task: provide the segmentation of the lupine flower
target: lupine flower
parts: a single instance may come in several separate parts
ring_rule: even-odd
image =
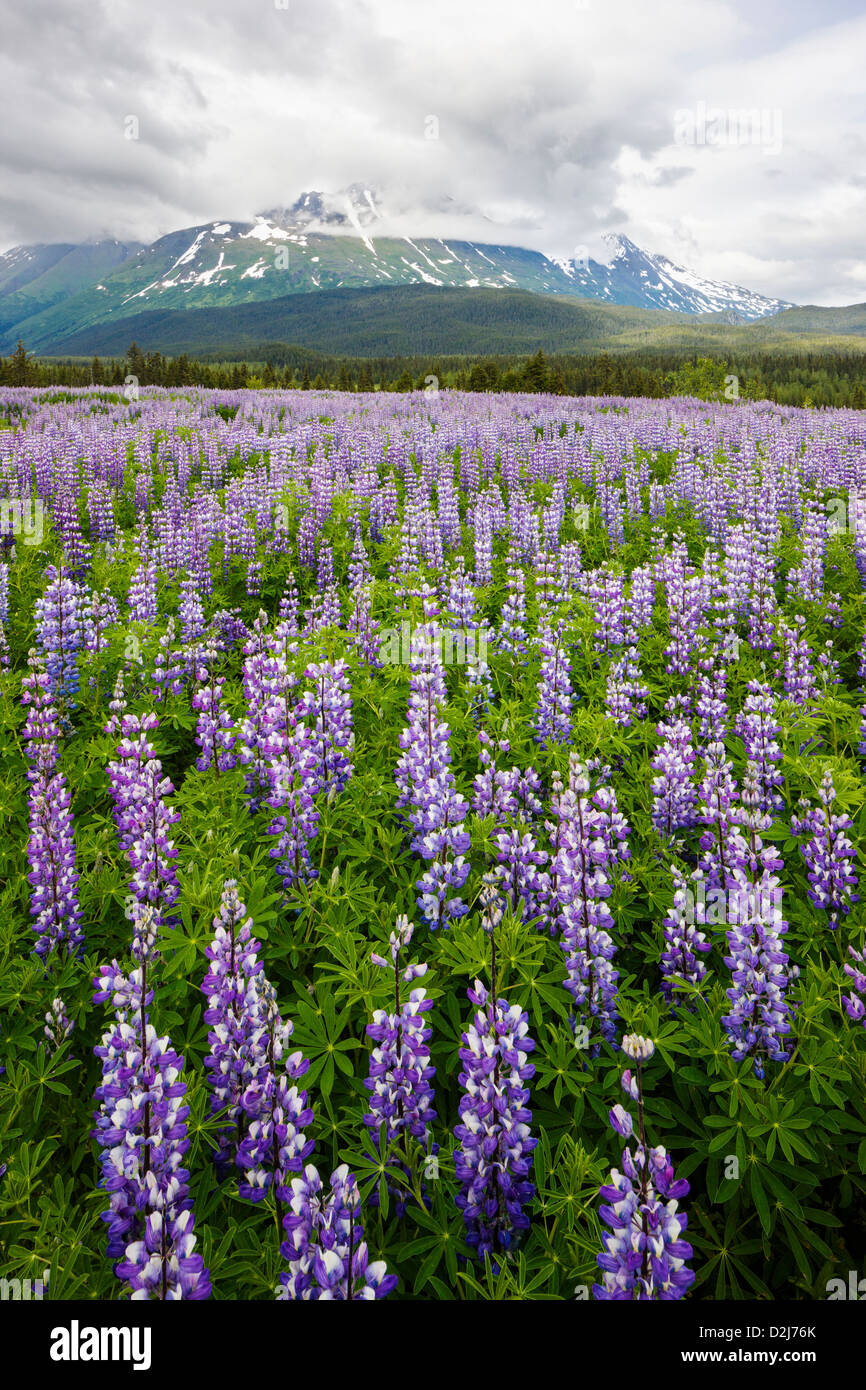
[[[698,893],[693,893],[688,889],[686,880],[676,865],[671,864],[674,888],[673,905],[668,915],[663,919],[665,948],[660,961],[662,977],[661,992],[668,1003],[679,1004],[684,996],[676,991],[676,984],[681,981],[699,987],[707,972],[706,967],[697,953],[707,953],[711,946],[701,928],[706,925],[704,904]],[[703,872],[698,868],[689,879],[699,890],[703,885]]]
[[[497,860],[494,876],[500,890],[514,913],[521,912],[525,921],[536,922],[539,927],[543,927],[542,915],[549,892],[549,876],[540,869],[548,860],[547,852],[539,849],[534,835],[528,832],[521,833],[516,829],[511,828],[496,831],[492,838]]]
[[[500,625],[495,638],[497,649],[511,654],[513,660],[524,660],[527,650],[525,576],[516,556],[510,555],[507,573],[508,591],[502,608]]]
[[[856,849],[847,833],[853,826],[849,816],[832,811],[836,795],[832,774],[828,767],[818,791],[819,807],[814,809],[804,799],[800,803],[802,814],[792,816],[791,828],[794,835],[810,838],[799,848],[807,866],[809,884],[808,896],[815,907],[828,914],[828,924],[834,931],[839,925],[842,915],[847,915],[860,897],[854,892],[859,882],[852,866]]]
[[[139,564],[131,578],[128,596],[129,614],[130,620],[150,624],[155,622],[158,616],[158,607],[157,584],[158,571],[155,558],[143,548]]]
[[[45,1016],[44,1035],[47,1041],[49,1054],[55,1052],[72,1034],[74,1027],[73,1021],[69,1019],[63,999],[59,996],[53,999],[50,1009]]]
[[[268,833],[277,839],[270,852],[287,892],[298,879],[313,879],[319,875],[313,864],[310,846],[317,833],[320,814],[314,800],[321,789],[320,776],[321,762],[310,734],[305,725],[301,722],[292,729],[290,740],[280,755],[268,768],[272,788],[266,804],[278,813],[268,826]]]
[[[107,765],[121,850],[128,854],[133,871],[130,887],[135,897],[142,903],[151,903],[157,910],[159,921],[171,926],[173,918],[165,911],[173,906],[180,892],[174,864],[178,852],[168,834],[171,825],[180,820],[180,813],[169,806],[165,798],[174,790],[171,780],[162,776],[162,765],[147,735],[159,726],[155,713],[142,716],[124,715],[121,724],[122,739],[117,749],[118,758]]]
[[[696,797],[693,779],[695,756],[690,726],[686,718],[686,705],[682,697],[672,697],[666,707],[667,721],[662,721],[656,728],[663,741],[650,765],[657,774],[652,783],[653,801],[652,819],[654,827],[661,836],[670,837],[679,830],[690,828],[695,822],[694,806]]]
[[[772,846],[764,846],[760,833],[770,826],[770,817],[762,812],[757,770],[750,763],[745,784],[743,827],[730,830],[727,848],[726,886],[729,903],[727,940],[730,953],[724,961],[732,973],[732,986],[726,992],[731,1004],[730,1013],[722,1018],[736,1060],[753,1058],[756,1078],[763,1079],[765,1059],[782,1063],[790,1054],[784,1043],[791,1030],[791,1008],[785,997],[790,982],[799,973],[796,966],[788,968],[788,957],[782,949],[782,938],[788,927],[780,908],[782,889],[777,873],[784,864]]]
[[[611,663],[607,678],[606,709],[609,717],[622,727],[628,727],[636,720],[644,720],[647,712],[646,701],[650,693],[643,680],[636,647],[630,646],[624,655]]]
[[[784,782],[784,777],[778,767],[782,754],[778,739],[781,727],[776,721],[777,701],[769,686],[756,681],[750,681],[742,712],[735,721],[735,731],[744,741],[747,761],[754,763],[757,775],[762,810],[773,817],[782,807],[784,803],[777,790]]]
[[[542,658],[538,687],[538,697],[535,721],[535,738],[540,747],[547,748],[551,745],[567,743],[571,734],[571,720],[573,700],[569,661],[562,640],[562,630],[561,625],[555,630],[549,626],[541,632],[538,640]]]
[[[178,614],[181,626],[181,639],[184,644],[194,644],[202,637],[205,627],[204,610],[198,590],[195,576],[187,576],[181,582]]]
[[[842,995],[842,1001],[849,1018],[855,1022],[859,1022],[866,1028],[866,972],[866,956],[863,951],[849,945],[848,952],[854,964],[846,963],[843,968],[845,974],[849,976],[852,982],[853,988],[851,995]]]
[[[707,828],[699,841],[703,853],[701,865],[708,886],[712,888],[723,887],[726,881],[726,869],[733,860],[728,851],[731,833],[742,820],[742,813],[735,803],[738,795],[737,784],[732,774],[732,766],[723,743],[714,740],[707,746],[704,777],[700,785],[699,820]]]
[[[102,1219],[108,1224],[108,1257],[116,1261],[115,1274],[128,1285],[132,1299],[204,1299],[210,1295],[209,1273],[200,1256],[193,1253],[196,1240],[187,1171],[182,1165],[188,1147],[183,1060],[174,1051],[168,1037],[158,1037],[147,1011],[154,998],[149,974],[158,956],[155,950],[156,921],[153,909],[135,904],[132,953],[136,966],[125,976],[117,962],[101,966],[93,1002],[111,1003],[116,1019],[93,1052],[102,1060],[102,1083],[96,1090],[95,1137],[102,1150],[102,1185],[110,1198]]]
[[[240,763],[248,769],[245,778],[245,788],[251,811],[256,811],[272,790],[269,766],[274,754],[269,746],[274,719],[272,704],[278,686],[281,673],[277,659],[269,647],[266,634],[267,615],[261,610],[253,625],[252,631],[243,646],[244,656],[242,680],[248,715],[240,727],[238,749]]]
[[[291,1174],[301,1172],[315,1142],[306,1138],[305,1129],[312,1121],[313,1113],[307,1102],[307,1094],[294,1084],[309,1068],[309,1062],[299,1050],[287,1055],[286,1047],[293,1030],[292,1022],[281,1018],[273,986],[261,974],[250,974],[251,988],[261,996],[251,1007],[259,1022],[249,1046],[253,1078],[240,1101],[248,1121],[245,1136],[237,1149],[236,1162],[244,1170],[239,1183],[239,1195],[253,1202],[259,1202],[272,1187],[276,1204],[278,1225],[282,1225],[282,1204],[291,1198]]]
[[[75,583],[61,568],[49,565],[47,571],[48,583],[44,595],[36,601],[35,611],[38,645],[48,674],[51,693],[65,700],[71,707],[81,684],[78,667],[78,654],[83,644],[80,595]]]
[[[467,994],[476,1011],[469,1027],[462,1036],[460,1084],[464,1091],[459,1107],[460,1122],[454,1130],[460,1146],[455,1152],[455,1174],[462,1187],[456,1201],[464,1215],[467,1241],[481,1258],[509,1250],[518,1234],[529,1227],[529,1218],[523,1210],[534,1194],[534,1186],[528,1179],[536,1141],[530,1134],[529,1090],[523,1085],[535,1072],[526,1059],[534,1044],[528,1037],[528,1016],[515,1005],[509,1006],[504,998],[493,1003],[481,981]]]
[[[343,1164],[331,1176],[331,1190],[327,1197],[322,1196],[322,1182],[315,1165],[307,1165],[301,1177],[292,1178],[288,1212],[282,1223],[288,1237],[280,1249],[289,1269],[280,1275],[280,1285],[276,1292],[277,1301],[369,1301],[384,1298],[397,1286],[397,1276],[389,1275],[384,1261],[371,1262],[360,1222],[360,1196],[355,1178]]]
[[[151,677],[153,700],[158,702],[164,701],[169,694],[178,695],[183,691],[187,676],[189,662],[180,648],[175,645],[175,624],[173,618],[169,618],[165,632],[158,640],[154,669]]]
[[[351,709],[352,705],[347,662],[325,662],[308,666],[304,677],[313,683],[313,689],[305,692],[298,707],[298,717],[304,720],[310,732],[311,745],[315,758],[315,776],[323,793],[339,795],[352,773],[351,755],[354,744]]]
[[[819,694],[815,681],[811,658],[812,652],[803,634],[806,619],[798,613],[794,618],[794,628],[780,622],[779,632],[784,658],[784,697],[793,704],[802,708],[815,701]]]
[[[467,994],[476,1011],[468,1028],[462,1035],[460,1084],[464,1092],[459,1105],[460,1121],[454,1131],[459,1144],[454,1153],[456,1177],[462,1188],[455,1199],[464,1216],[466,1240],[481,1259],[490,1254],[496,1267],[496,1256],[512,1248],[517,1236],[531,1224],[524,1209],[535,1193],[529,1177],[536,1140],[531,1136],[528,1082],[536,1069],[527,1059],[535,1044],[528,1036],[528,1015],[502,998],[495,1000],[478,980]],[[485,924],[491,937],[493,990],[496,986],[495,927],[502,914],[490,889],[485,894]]]
[[[649,1149],[645,1132],[642,1075],[643,1064],[653,1056],[654,1046],[650,1039],[630,1034],[622,1039],[622,1051],[637,1063],[637,1076],[627,1069],[622,1076],[622,1086],[628,1097],[638,1105],[638,1128],[635,1136],[633,1115],[619,1104],[608,1113],[612,1128],[628,1142],[622,1155],[622,1170],[612,1169],[609,1182],[599,1190],[603,1201],[599,1214],[607,1229],[602,1235],[604,1250],[597,1258],[604,1282],[592,1286],[596,1301],[668,1301],[682,1298],[696,1277],[685,1262],[692,1258],[692,1247],[682,1237],[687,1227],[687,1216],[679,1208],[680,1199],[688,1195],[689,1185],[685,1179],[676,1180],[671,1159],[662,1145]],[[628,1143],[634,1136],[638,1146],[633,1150]]]
[[[555,777],[553,808],[557,823],[548,826],[554,837],[554,853],[551,860],[550,887],[550,915],[562,934],[561,946],[566,958],[567,974],[565,985],[576,1005],[571,1025],[576,1033],[597,1027],[603,1038],[613,1043],[616,1035],[618,974],[612,963],[616,951],[612,935],[613,920],[606,901],[612,892],[611,873],[617,860],[629,856],[625,841],[629,830],[611,794],[602,789],[590,797],[590,780],[573,753],[570,760],[568,789]],[[593,1055],[599,1055],[599,1044],[593,1044]]]
[[[201,663],[196,669],[196,678],[199,684],[192,697],[192,708],[198,712],[196,732],[196,742],[201,751],[196,763],[197,770],[204,771],[213,766],[217,775],[234,767],[237,759],[232,751],[235,741],[231,718],[221,705],[222,694],[224,682],[215,676],[215,667],[217,655],[214,647],[208,646],[198,652]]]
[[[581,575],[581,589],[592,606],[597,629],[594,640],[596,650],[605,654],[624,642],[623,620],[624,600],[624,577],[605,568],[600,568]]]
[[[469,808],[462,795],[456,791],[451,765],[449,727],[441,717],[445,699],[444,667],[434,638],[436,610],[428,590],[424,594],[425,623],[413,635],[410,650],[411,668],[408,725],[400,734],[401,756],[395,770],[395,780],[400,791],[397,809],[409,808],[408,820],[414,832],[410,848],[429,864],[416,886],[419,891],[417,901],[426,922],[434,929],[467,912],[466,904],[452,892],[461,888],[470,871],[464,857],[471,840],[463,825]]]
[[[423,1016],[433,1007],[424,989],[413,989],[401,1003],[401,983],[408,984],[427,973],[426,963],[409,964],[401,969],[400,954],[410,944],[414,929],[405,916],[400,916],[390,937],[390,962],[375,952],[371,958],[376,965],[394,972],[394,1011],[376,1009],[366,1031],[376,1044],[370,1056],[369,1075],[364,1084],[370,1093],[369,1110],[363,1121],[373,1131],[376,1144],[386,1148],[402,1142],[404,1135],[411,1135],[428,1153],[435,1152],[430,1147],[430,1124],[436,1117],[432,1079],[436,1069],[430,1065],[429,1039],[432,1033]],[[392,1184],[398,1217],[406,1210],[405,1189]]]
[[[71,956],[82,955],[83,946],[71,798],[64,775],[58,767],[59,714],[52,697],[49,676],[32,648],[29,659],[30,671],[22,680],[22,704],[29,710],[23,731],[28,767],[29,832],[27,850],[29,864],[30,908],[34,930],[38,935],[36,954],[45,961],[56,951]]]
[[[243,1103],[245,1094],[253,1087],[261,1087],[266,1060],[257,1044],[263,1024],[260,1012],[261,993],[252,986],[253,977],[262,974],[263,964],[259,957],[260,944],[251,934],[252,919],[247,918],[234,880],[226,880],[218,916],[214,918],[214,938],[205,953],[210,963],[201,988],[207,999],[203,1020],[208,1026],[209,1053],[204,1063],[212,1090],[211,1113],[226,1112],[226,1125],[217,1131],[217,1147],[214,1157],[219,1177],[225,1177],[233,1164],[249,1123],[249,1113]]]

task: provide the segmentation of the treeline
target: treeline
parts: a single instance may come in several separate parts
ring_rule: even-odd
[[[673,350],[645,349],[614,355],[604,352],[592,356],[546,355],[540,350],[530,357],[442,357],[432,360],[416,357],[335,358],[303,348],[275,345],[265,360],[252,362],[211,361],[144,351],[133,342],[124,359],[41,359],[28,354],[22,342],[13,355],[0,361],[0,386],[123,386],[131,376],[140,386],[283,389],[387,390],[405,392],[433,387],[481,392],[507,391],[572,395],[612,395],[657,397],[686,394],[714,400],[769,399],[782,404],[866,408],[866,353],[828,351],[728,353],[725,357],[688,355]]]

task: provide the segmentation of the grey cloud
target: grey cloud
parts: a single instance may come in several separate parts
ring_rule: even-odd
[[[77,0],[56,0],[49,10],[0,0],[0,247],[27,240],[68,240],[104,233],[143,240],[212,218],[242,218],[291,201],[305,187],[332,189],[364,179],[381,188],[396,227],[503,242],[513,240],[562,255],[612,229],[711,273],[791,298],[843,294],[862,253],[851,248],[862,220],[864,123],[853,75],[839,77],[837,57],[853,50],[858,11],[851,0],[826,0],[820,11],[805,0],[769,0],[758,15],[746,0],[705,0],[698,14],[692,0],[618,0],[584,10],[553,0],[538,0],[529,8],[512,0],[443,0],[424,10],[393,0],[289,0],[284,10],[271,0],[100,0],[85,9]],[[671,112],[720,91],[733,109],[749,105],[757,91],[774,107],[785,102],[785,148],[780,158],[676,147]],[[123,119],[133,114],[141,121],[139,141],[123,140]],[[828,214],[843,184],[853,202],[842,216]],[[432,114],[441,122],[438,141],[425,141],[423,122]],[[809,86],[797,69],[809,62]],[[814,208],[815,226],[799,213]]]

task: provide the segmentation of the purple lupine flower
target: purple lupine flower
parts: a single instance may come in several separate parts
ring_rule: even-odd
[[[599,1189],[603,1203],[599,1213],[607,1229],[602,1236],[604,1251],[597,1256],[603,1282],[593,1286],[593,1297],[599,1301],[665,1301],[682,1299],[696,1276],[686,1263],[693,1256],[692,1246],[682,1238],[689,1221],[679,1209],[679,1200],[689,1194],[689,1183],[684,1179],[676,1180],[673,1165],[663,1146],[648,1147],[645,1128],[642,1067],[654,1053],[654,1043],[638,1035],[628,1035],[621,1040],[624,1053],[636,1062],[637,1076],[627,1069],[621,1078],[624,1091],[638,1105],[638,1128],[635,1136],[633,1115],[619,1104],[609,1112],[611,1127],[628,1142],[622,1156],[622,1171],[611,1169],[610,1181]],[[633,1152],[628,1141],[637,1139],[637,1148]]]
[[[204,611],[195,575],[188,575],[181,580],[178,614],[181,626],[181,639],[184,644],[196,644],[204,634],[205,626]]]
[[[434,618],[438,615],[430,592],[425,585],[423,597],[425,622],[413,635],[410,647],[410,691],[407,727],[400,733],[401,756],[395,770],[395,780],[400,791],[397,809],[409,808],[408,820],[414,832],[410,848],[429,864],[416,886],[419,892],[417,902],[425,921],[433,929],[447,925],[450,918],[462,916],[468,910],[462,899],[451,894],[465,883],[470,868],[464,857],[472,839],[463,825],[469,808],[461,793],[457,792],[451,766],[449,727],[441,715],[446,698],[444,674]]]
[[[778,766],[783,755],[778,740],[780,725],[776,722],[777,700],[769,686],[757,681],[750,681],[742,712],[736,717],[734,730],[743,739],[747,761],[755,764],[762,810],[772,817],[780,811],[784,803],[777,790],[784,782],[784,777]]]
[[[341,660],[336,662],[326,661],[306,667],[305,678],[314,683],[312,690],[305,691],[299,704],[297,714],[307,725],[315,758],[315,776],[323,793],[337,796],[342,792],[353,770],[351,755],[354,744],[352,725],[352,702],[347,662]]]
[[[824,773],[821,786],[818,790],[819,807],[813,809],[806,800],[801,800],[802,816],[792,815],[791,825],[792,833],[801,837],[810,837],[799,848],[807,867],[809,884],[808,896],[815,907],[828,914],[828,924],[833,931],[839,926],[842,914],[847,915],[860,897],[853,891],[858,886],[858,879],[853,867],[855,848],[847,833],[853,826],[849,816],[832,811],[836,795],[831,769],[827,768]]]
[[[38,647],[43,656],[52,695],[65,699],[72,706],[80,685],[78,654],[83,644],[80,592],[72,579],[59,567],[48,565],[47,572],[48,583],[43,595],[36,601],[35,614]]]
[[[674,891],[672,908],[663,920],[665,948],[660,959],[660,967],[662,976],[661,993],[669,1004],[678,1004],[684,995],[676,990],[678,981],[699,987],[708,970],[697,953],[709,952],[711,946],[701,928],[706,925],[705,901],[702,895],[703,873],[699,868],[693,872],[690,882],[695,885],[695,892],[688,888],[684,876],[676,865],[671,864]]]
[[[536,1191],[529,1177],[536,1140],[531,1137],[528,1081],[535,1073],[528,1056],[535,1046],[528,1035],[528,1015],[502,997],[495,1002],[479,980],[467,993],[475,1009],[472,1021],[462,1036],[460,1084],[464,1092],[459,1105],[459,1122],[454,1132],[459,1144],[454,1153],[456,1177],[462,1188],[455,1199],[464,1216],[466,1240],[482,1261],[486,1254],[493,1258],[512,1248],[517,1236],[529,1227],[529,1218],[524,1209]]]
[[[86,650],[95,656],[100,656],[108,647],[107,632],[117,624],[119,618],[117,601],[110,594],[87,591],[81,595],[80,605],[83,645]]]
[[[695,824],[694,810],[696,795],[693,780],[693,770],[696,757],[690,725],[686,717],[688,705],[684,697],[674,696],[666,703],[665,710],[668,719],[659,723],[656,730],[663,740],[650,765],[657,774],[652,783],[653,801],[652,821],[657,833],[669,838],[679,830],[689,828]]]
[[[771,825],[770,817],[761,810],[761,795],[757,769],[749,763],[743,794],[744,810],[740,826],[729,829],[725,881],[728,903],[728,954],[724,961],[732,973],[732,985],[726,992],[731,1004],[730,1013],[722,1018],[735,1061],[752,1057],[756,1077],[763,1080],[765,1059],[782,1062],[791,1054],[784,1041],[791,1031],[791,1007],[785,996],[789,985],[799,972],[797,966],[788,967],[788,957],[782,949],[782,938],[788,928],[781,911],[782,890],[778,872],[784,864],[772,846],[765,846],[760,834]]]
[[[549,876],[541,868],[548,860],[547,852],[539,849],[534,835],[529,832],[522,833],[514,827],[496,831],[491,838],[496,850],[497,863],[492,876],[514,914],[521,913],[524,921],[533,922],[541,929],[546,925],[543,919],[545,906],[549,894]]]
[[[251,811],[257,810],[272,791],[270,764],[274,756],[271,740],[275,716],[273,702],[281,686],[283,701],[290,684],[289,671],[282,669],[268,642],[266,633],[267,615],[261,610],[243,647],[244,655],[242,682],[249,716],[241,724],[238,747],[240,763],[248,769],[245,778],[245,788]],[[287,739],[291,723],[286,712],[285,719]]]
[[[630,645],[623,656],[612,662],[607,676],[606,710],[609,717],[622,727],[629,727],[635,720],[641,721],[646,718],[647,710],[646,701],[650,693],[644,682],[639,663],[638,650]]]
[[[624,610],[625,623],[623,640],[630,646],[637,646],[641,634],[652,626],[656,582],[651,569],[638,567],[633,570],[630,577],[630,589]]]
[[[495,637],[495,642],[497,649],[510,654],[513,661],[524,660],[527,651],[525,573],[519,564],[517,556],[512,553],[509,557],[507,573],[507,595],[502,607],[500,624]]]
[[[298,880],[317,878],[318,871],[313,864],[310,846],[317,834],[320,814],[314,800],[321,789],[319,778],[320,761],[309,732],[302,722],[292,730],[290,740],[278,758],[268,768],[272,789],[266,804],[277,813],[268,826],[268,833],[277,839],[270,852],[287,892]]]
[[[227,880],[224,885],[218,916],[214,918],[214,938],[205,953],[210,963],[201,987],[208,1004],[202,1019],[208,1026],[209,1053],[204,1063],[212,1090],[211,1114],[225,1111],[226,1124],[217,1131],[217,1147],[214,1157],[218,1175],[225,1178],[236,1160],[237,1150],[245,1135],[250,1116],[243,1106],[243,1097],[251,1087],[261,1082],[260,1070],[266,1063],[253,1044],[262,1023],[260,1014],[261,994],[252,985],[252,978],[262,973],[263,964],[259,957],[260,944],[251,934],[252,919],[246,918],[235,880]]]
[[[155,557],[147,550],[146,543],[140,539],[140,561],[131,578],[128,596],[129,615],[130,621],[148,624],[154,623],[158,616],[158,600],[157,589],[158,569]]]
[[[851,995],[842,995],[842,1001],[849,1018],[855,1022],[859,1022],[866,1028],[866,972],[866,956],[863,951],[849,945],[848,952],[854,964],[844,963],[844,972],[851,979],[853,988]]]
[[[115,1274],[128,1285],[132,1299],[201,1300],[210,1296],[210,1278],[200,1255],[193,1254],[196,1240],[187,1171],[182,1165],[189,1146],[182,1058],[174,1051],[168,1036],[159,1037],[149,1019],[148,1007],[154,999],[149,972],[155,961],[156,919],[151,906],[134,905],[132,953],[136,966],[125,976],[117,962],[101,966],[93,1002],[111,1002],[116,1020],[93,1051],[102,1061],[102,1082],[96,1091],[95,1137],[101,1149],[102,1185],[110,1200],[102,1218],[108,1225],[107,1255],[116,1262]]]
[[[305,1128],[312,1122],[313,1113],[307,1102],[307,1093],[294,1084],[310,1067],[300,1050],[287,1055],[286,1049],[293,1030],[292,1022],[281,1018],[274,988],[260,973],[249,976],[251,988],[261,996],[251,1008],[259,1023],[249,1043],[250,1061],[254,1076],[240,1101],[248,1119],[246,1133],[237,1150],[236,1162],[244,1171],[239,1183],[239,1196],[254,1202],[262,1201],[269,1189],[273,1189],[278,1226],[282,1227],[282,1206],[291,1196],[291,1174],[301,1172],[315,1144],[306,1138]]]
[[[700,822],[707,827],[700,840],[702,852],[701,865],[708,886],[712,888],[723,887],[726,881],[725,874],[731,857],[728,852],[729,836],[742,819],[742,813],[736,804],[738,793],[737,784],[732,774],[732,762],[728,759],[724,743],[714,741],[709,744],[706,751],[704,776],[700,786],[698,813]]]
[[[351,590],[351,609],[346,627],[360,659],[376,670],[382,667],[381,639],[379,635],[379,622],[372,616],[373,582],[363,581],[356,584]]]
[[[74,1028],[74,1024],[67,1014],[66,1007],[62,997],[58,996],[53,999],[49,1010],[45,1015],[45,1026],[43,1030],[47,1043],[49,1054],[53,1054],[71,1035]]]
[[[120,730],[123,717],[127,709],[127,702],[125,698],[125,675],[122,669],[118,674],[116,679],[112,698],[109,703],[110,717],[103,727],[105,732],[109,734],[117,734]]]
[[[727,732],[729,717],[727,694],[727,665],[721,653],[716,652],[712,658],[700,660],[695,710],[698,721],[698,742],[703,747],[722,738]]]
[[[22,680],[22,703],[28,711],[22,735],[28,764],[29,835],[27,845],[32,924],[38,935],[36,954],[45,962],[56,950],[70,957],[82,955],[84,942],[78,896],[78,876],[70,793],[58,764],[59,716],[53,698],[49,676],[32,648],[29,658],[30,673]]]
[[[801,531],[802,550],[800,562],[789,571],[787,582],[787,594],[802,600],[819,602],[823,595],[825,551],[829,533],[828,516],[821,499],[813,498],[808,501]]]
[[[195,676],[199,684],[192,697],[192,708],[198,712],[195,740],[201,751],[196,763],[197,769],[204,772],[213,766],[217,776],[223,771],[228,771],[236,765],[236,758],[233,752],[235,737],[230,716],[222,707],[221,702],[224,681],[217,678],[215,672],[217,653],[213,646],[206,646],[197,653],[201,664],[196,667]]]
[[[748,601],[748,619],[747,640],[751,651],[764,651],[775,654],[775,626],[778,619],[778,606],[775,590],[775,579],[776,563],[771,547],[765,539],[756,537],[751,559],[752,566],[750,591]]]
[[[183,691],[188,671],[189,661],[181,649],[175,645],[175,621],[169,617],[165,632],[158,640],[154,667],[151,677],[152,684],[151,693],[154,701],[158,703],[164,701],[169,694],[177,695]]]
[[[384,1261],[371,1262],[360,1221],[361,1204],[357,1181],[346,1165],[341,1165],[331,1176],[331,1190],[327,1197],[322,1196],[322,1182],[315,1165],[309,1164],[301,1176],[292,1179],[288,1213],[282,1222],[288,1238],[280,1248],[289,1270],[281,1274],[276,1296],[278,1301],[370,1301],[386,1297],[397,1285],[397,1276],[389,1275]]]
[[[560,927],[567,970],[565,987],[574,999],[575,1013],[571,1021],[576,1035],[583,1032],[588,1042],[593,1021],[605,1040],[616,1043],[618,973],[612,965],[615,949],[612,933],[613,919],[606,902],[612,891],[611,878],[615,862],[628,856],[627,827],[611,790],[602,788],[590,797],[590,781],[575,755],[571,755],[567,790],[558,776],[554,780],[553,808],[557,823],[548,825],[554,837],[554,851],[551,861],[549,911],[552,926]],[[592,1045],[592,1055],[598,1055],[601,1049],[597,1043]]]
[[[130,887],[138,902],[152,904],[157,910],[157,921],[172,926],[174,918],[165,911],[173,906],[180,892],[174,862],[178,852],[168,833],[171,825],[180,821],[180,813],[171,808],[165,799],[175,790],[169,778],[162,776],[162,766],[147,735],[158,727],[159,721],[154,713],[141,716],[125,714],[121,722],[122,737],[117,749],[118,758],[108,764],[115,818],[121,850],[128,854],[133,871]]]
[[[554,745],[567,743],[571,736],[571,722],[573,701],[570,665],[562,638],[562,623],[555,630],[549,625],[539,634],[538,642],[542,655],[538,686],[538,696],[534,726],[536,742],[544,749]]]
[[[480,747],[479,757],[483,770],[474,777],[472,808],[478,817],[493,816],[497,824],[504,825],[509,817],[517,813],[517,802],[514,792],[519,773],[515,767],[506,772],[496,768],[495,763],[496,752],[506,753],[511,750],[508,739],[494,740],[483,728],[478,731]]]
[[[664,651],[667,671],[672,674],[689,675],[691,671],[692,655],[697,644],[697,634],[703,618],[704,585],[703,576],[699,574],[688,575],[685,569],[671,569],[666,585],[667,603],[670,623],[671,641]]]
[[[364,1084],[370,1094],[368,1111],[363,1122],[373,1131],[377,1148],[387,1149],[408,1135],[415,1139],[429,1155],[436,1151],[430,1145],[430,1124],[436,1117],[432,1079],[436,1069],[430,1065],[429,1039],[432,1033],[423,1016],[433,1007],[423,988],[415,989],[401,1002],[401,983],[409,983],[427,973],[426,963],[409,964],[401,969],[400,954],[410,944],[414,929],[405,915],[398,917],[395,930],[390,936],[390,962],[375,952],[371,958],[376,965],[394,972],[394,1011],[376,1009],[366,1031],[376,1044],[370,1055],[369,1075]],[[403,1216],[407,1204],[404,1187],[392,1186],[398,1216]],[[399,1168],[411,1178],[411,1171],[392,1157],[387,1166]]]
[[[592,607],[597,630],[594,639],[595,650],[606,654],[624,642],[623,620],[624,610],[624,577],[603,567],[581,575],[581,589]]]

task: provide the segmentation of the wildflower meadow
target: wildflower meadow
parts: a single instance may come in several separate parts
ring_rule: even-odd
[[[5,387],[0,404],[0,1276],[63,1300],[820,1301],[866,1296],[866,963],[862,894],[866,743],[866,413],[754,403],[493,394]]]

